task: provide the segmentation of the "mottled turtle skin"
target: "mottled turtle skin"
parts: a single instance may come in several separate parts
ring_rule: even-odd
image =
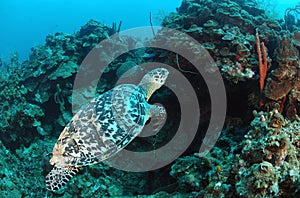
[[[164,121],[166,115],[166,111],[162,106],[148,104],[148,100],[154,92],[164,84],[169,73],[165,68],[157,68],[147,73],[138,85],[128,84],[119,85],[112,89],[100,95],[78,111],[64,129],[58,139],[53,149],[52,156],[49,163],[54,166],[50,173],[46,177],[46,186],[48,190],[53,191],[58,190],[66,184],[71,177],[75,175],[80,167],[98,163],[110,157],[115,154],[131,142],[142,130],[147,120],[151,117],[157,117]]]

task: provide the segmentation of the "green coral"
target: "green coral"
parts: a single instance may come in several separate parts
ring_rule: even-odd
[[[56,80],[58,78],[67,78],[73,75],[78,71],[76,70],[80,67],[77,64],[71,61],[66,62],[68,63],[64,63],[58,66],[58,68],[52,73],[47,77],[51,80]]]
[[[267,113],[262,112],[255,114],[255,118],[251,124],[251,130],[247,133],[246,138],[243,143],[243,148],[241,154],[242,161],[243,166],[239,168],[238,175],[239,180],[236,185],[237,191],[242,196],[250,195],[248,196],[279,196],[284,194],[286,196],[292,196],[296,188],[299,184],[300,156],[298,152],[299,148],[300,126],[298,121],[293,121],[285,120],[283,116],[276,109]]]

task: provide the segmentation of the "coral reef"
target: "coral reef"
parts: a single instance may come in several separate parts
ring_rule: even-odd
[[[278,47],[275,52],[278,65],[275,69],[271,70],[270,74],[267,80],[266,86],[264,92],[266,97],[273,100],[277,101],[285,97],[288,97],[288,105],[286,111],[289,118],[297,114],[297,104],[299,101],[298,95],[299,91],[299,65],[300,63],[298,46],[294,44],[292,37],[293,37],[291,33],[283,30],[278,38]]]
[[[0,114],[2,117],[0,126],[1,130],[0,135],[4,144],[9,148],[13,150],[17,148],[22,144],[29,145],[35,138],[50,135],[57,135],[72,117],[71,106],[73,81],[81,63],[90,50],[102,40],[106,39],[116,31],[114,28],[110,28],[91,19],[87,24],[80,29],[80,31],[72,35],[63,33],[59,33],[47,36],[45,45],[32,48],[29,60],[19,64],[17,55],[12,56],[10,63],[6,64],[2,67],[0,87],[1,87],[1,101],[5,101],[1,105]],[[109,85],[104,80],[103,87],[99,87],[100,92]],[[11,134],[10,131],[16,131]]]
[[[22,197],[22,194],[20,190],[23,187],[19,184],[23,184],[21,180],[25,179],[25,178],[23,174],[17,165],[21,163],[21,162],[18,158],[11,154],[9,150],[7,150],[3,145],[1,141],[0,144],[0,155],[1,159],[0,164],[1,169],[0,172],[2,180],[0,187],[0,195],[3,197]],[[15,175],[18,173],[18,176]]]
[[[0,84],[1,91],[0,98],[2,102],[0,106],[1,107],[0,116],[1,114],[0,127],[1,129],[0,136],[3,143],[8,145],[13,142],[17,144],[23,143],[24,144],[29,144],[32,140],[36,134],[36,130],[32,131],[31,129],[39,126],[41,117],[46,116],[40,106],[33,102],[28,102],[26,96],[28,93],[28,89],[22,82],[22,76],[24,71],[25,71],[21,64],[18,63],[18,57],[15,53],[11,59],[10,63],[3,65],[0,78],[1,79]],[[14,144],[10,147],[15,148]]]
[[[55,193],[48,192],[45,188],[45,176],[51,169],[49,162],[50,156],[48,155],[51,151],[59,133],[72,117],[72,108],[71,110],[73,81],[81,63],[88,53],[102,40],[119,31],[114,26],[110,28],[92,19],[77,32],[73,34],[58,33],[47,36],[45,45],[32,48],[28,61],[19,63],[17,54],[12,57],[10,63],[2,63],[0,79],[1,95],[1,118],[0,122],[1,138],[1,151],[5,152],[2,157],[3,167],[3,176],[9,184],[2,184],[0,195],[6,197],[20,197],[25,196],[34,197],[51,196],[49,197],[62,196],[67,197],[76,194],[81,197],[100,196],[116,196],[125,195],[132,196],[138,194],[149,193],[163,182],[158,180],[155,185],[144,179],[152,175],[145,173],[127,173],[102,164],[84,169],[76,179],[72,180],[65,190]],[[100,93],[112,87],[117,79],[129,68],[138,64],[143,60],[142,55],[137,55],[138,52],[131,52],[119,57],[106,69],[96,90]],[[107,53],[118,53],[117,49],[128,51],[128,45],[121,43],[111,43],[112,48],[106,48]],[[134,45],[139,43],[132,38],[128,38],[127,44]],[[110,56],[104,56],[104,63],[111,63]],[[85,91],[81,97],[92,98],[91,94]],[[157,175],[168,175],[168,171],[163,171]],[[89,79],[94,70],[86,73]],[[20,177],[15,177],[17,172],[21,173]],[[146,145],[152,144],[151,139]],[[9,161],[13,162],[13,165],[9,165]]]
[[[123,38],[126,42],[109,43],[111,47],[104,51],[99,62],[109,64],[98,84],[97,92],[101,93],[111,88],[121,76],[128,79],[132,78],[133,74],[121,75],[135,65],[147,62],[160,62],[172,66],[187,77],[195,89],[197,95],[201,100],[201,119],[195,140],[183,155],[170,165],[155,171],[143,173],[129,173],[101,164],[85,168],[61,191],[53,193],[46,190],[44,180],[45,176],[50,169],[48,154],[52,149],[58,135],[72,116],[72,90],[75,76],[84,59],[93,47],[102,48],[98,43],[120,30],[120,25],[106,26],[92,19],[74,34],[58,33],[47,36],[45,44],[37,47],[33,47],[28,60],[20,64],[16,53],[8,63],[0,61],[0,118],[0,138],[1,174],[4,182],[0,185],[0,197],[70,197],[74,196],[83,197],[121,196],[160,197],[300,197],[300,178],[299,174],[300,164],[300,122],[299,118],[300,104],[300,80],[299,64],[300,36],[298,23],[289,23],[288,27],[284,24],[269,17],[256,1],[228,0],[183,0],[181,6],[174,12],[164,18],[162,25],[186,33],[194,38],[210,53],[216,64],[212,65],[203,63],[203,67],[206,72],[213,73],[218,70],[222,73],[226,88],[228,100],[228,109],[225,126],[219,139],[212,151],[205,156],[196,154],[203,137],[202,131],[206,130],[210,116],[210,97],[204,81],[191,63],[179,54],[159,49],[141,49],[128,52],[119,56],[114,60],[107,54],[119,54],[117,49],[128,50],[131,45],[139,45],[139,41],[132,38]],[[137,139],[127,148],[140,151],[162,146],[172,137],[180,116],[180,105],[171,91],[164,89],[153,97],[153,101],[161,101],[165,106],[169,115],[164,133],[159,133],[154,137]],[[176,35],[162,41],[169,46],[183,46],[190,49],[196,49]],[[89,91],[85,91],[76,101],[93,97]],[[264,43],[265,50],[257,54],[257,44]],[[92,71],[86,71],[86,79],[95,80]],[[266,80],[262,83],[261,77],[260,68],[266,72]],[[163,30],[156,33],[157,39],[149,42],[158,42]],[[265,53],[264,64],[258,58]],[[133,72],[140,73],[143,69],[137,67]],[[260,41],[257,43],[256,30]],[[78,108],[79,104],[75,103],[73,107]]]
[[[232,137],[231,130],[225,130],[211,153],[204,157],[199,157],[197,153],[191,156],[188,156],[177,159],[170,174],[177,179],[180,187],[179,191],[202,197],[206,196],[213,197],[291,197],[299,195],[300,173],[300,157],[299,152],[300,128],[300,124],[299,120],[291,121],[285,119],[278,111],[278,109],[274,109],[268,113],[264,112],[254,112],[255,116],[250,125],[250,130],[245,134],[245,139],[240,143]]]
[[[299,145],[300,135],[300,124],[299,120],[292,121],[286,120],[279,112],[277,108],[268,113],[260,112],[259,113],[255,112],[255,117],[251,124],[251,128],[245,136],[239,162],[239,163],[243,164],[238,168],[236,188],[239,195],[252,197],[256,195],[273,197],[276,196],[283,196],[288,197],[293,195],[299,185],[300,173],[299,175],[300,165]]]
[[[177,179],[182,193],[187,192],[194,195],[216,197],[289,197],[299,194],[299,161],[298,150],[299,132],[298,134],[299,120],[297,114],[299,110],[299,53],[298,32],[288,32],[280,23],[270,19],[257,5],[254,1],[214,1],[185,0],[178,11],[166,17],[163,23],[166,27],[175,28],[187,33],[201,43],[210,53],[221,71],[226,83],[230,105],[234,105],[228,112],[228,119],[236,114],[238,109],[243,110],[238,114],[244,122],[248,123],[247,108],[250,110],[255,108],[264,109],[267,113],[256,113],[254,119],[250,125],[251,130],[245,135],[245,140],[241,139],[237,141],[224,130],[217,145],[210,154],[200,159],[194,156],[189,156],[178,159],[172,167],[171,175]],[[255,40],[255,31],[260,32],[257,36],[264,42],[263,46],[267,48],[264,59],[264,64],[259,59],[263,53],[256,54],[256,47],[261,43]],[[183,59],[169,53],[167,57],[173,57],[169,62],[180,62],[182,71],[193,71],[191,66]],[[260,92],[259,90],[258,79],[263,74],[258,71],[263,68],[267,78],[266,83],[260,82]],[[212,172],[216,174],[219,169],[223,173],[219,180],[210,178]],[[240,108],[234,101],[241,102],[242,99],[250,102]],[[225,149],[230,144],[231,150],[227,153],[217,152],[220,148]],[[253,126],[256,132],[260,137],[253,136]],[[234,131],[239,131],[237,125],[233,124]],[[246,97],[241,99],[241,93],[246,93]],[[168,42],[173,43],[176,39],[170,38]],[[233,161],[228,162],[223,156]],[[203,159],[209,162],[204,164]],[[261,129],[262,125],[267,128]],[[242,137],[242,133],[237,135]]]
[[[286,9],[284,14],[285,26],[286,29],[292,31],[296,29],[300,22],[298,18],[297,20],[297,14],[299,14],[300,12],[300,3],[297,3],[299,4],[294,7],[290,7]]]
[[[252,108],[273,108],[275,104],[274,101],[280,103],[283,97],[287,97],[284,110],[288,117],[293,117],[299,109],[299,105],[297,100],[299,79],[299,37],[299,31],[292,32],[284,30],[280,23],[275,20],[268,17],[255,1],[250,1],[246,2],[240,1],[215,1],[184,0],[177,12],[166,17],[163,22],[164,26],[177,29],[188,34],[200,42],[205,49],[207,49],[215,61],[223,76],[228,81],[224,81],[229,89],[234,91],[237,87],[236,84],[240,84],[243,86],[251,85],[261,78],[260,89],[263,93],[259,94],[256,89],[249,90],[249,86],[244,88],[248,90],[248,96],[244,99],[250,102],[247,104]],[[264,50],[258,54],[254,53],[261,42],[257,43],[257,37],[262,41]],[[187,62],[179,58],[180,65],[184,65],[184,70],[191,70],[188,66]],[[265,62],[262,64],[259,58],[265,53]],[[174,63],[174,55],[170,54],[167,57],[172,57]],[[265,77],[267,83],[263,83]],[[246,81],[249,84],[241,84]],[[260,72],[264,69],[264,73]],[[262,76],[263,73],[266,77]]]
[[[244,2],[240,5],[232,1],[212,2],[214,1],[190,1],[184,0],[177,12],[165,18],[163,25],[167,27],[178,29],[189,34],[198,41],[208,50],[218,66],[223,73],[223,76],[232,82],[235,83],[255,78],[255,73],[257,73],[257,55],[253,51],[255,48],[255,37],[254,37],[256,29],[263,30],[264,34],[263,37],[266,41],[275,36],[274,34],[274,30],[278,31],[281,29],[279,24],[270,20],[261,20],[264,15],[259,15],[263,13],[263,11],[256,8],[255,10],[255,4],[251,6],[251,1],[247,3],[247,7]],[[266,42],[266,46],[268,46],[270,42]]]
[[[218,156],[223,155],[228,155],[227,151],[223,151],[220,149],[214,149],[210,154],[204,157],[198,157],[197,153],[191,156],[187,156],[182,158],[179,158],[173,166],[172,164],[172,169],[170,175],[177,179],[179,186],[178,192],[184,192],[196,197],[201,197],[209,195],[212,197],[224,197],[232,195],[232,184],[227,182],[230,173],[226,172],[233,164],[229,163],[225,163],[218,159]],[[227,158],[226,161],[230,161],[234,162],[233,159]]]

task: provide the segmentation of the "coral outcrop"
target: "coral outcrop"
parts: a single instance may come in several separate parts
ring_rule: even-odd
[[[248,91],[248,95],[244,100],[250,101],[249,106],[256,108],[273,108],[275,104],[274,101],[279,102],[285,97],[287,97],[284,110],[288,117],[293,117],[299,110],[298,94],[299,90],[299,41],[299,31],[295,28],[294,32],[289,31],[277,21],[268,17],[264,10],[260,8],[256,1],[213,1],[191,0],[184,0],[176,13],[171,14],[164,19],[163,25],[172,28],[185,32],[197,40],[204,48],[208,50],[221,72],[230,91],[240,91],[235,84],[238,84]],[[261,76],[258,62],[259,58],[256,52],[257,45],[255,35],[257,30],[260,41],[263,42],[267,52],[266,62],[267,78],[265,86],[260,88],[263,92],[262,96],[252,86],[254,82],[257,83]],[[190,70],[186,61],[179,59],[182,65],[186,66],[183,70]],[[171,57],[175,60],[175,56],[170,54]],[[260,81],[261,87],[265,84]],[[246,81],[247,84],[241,83]],[[248,90],[250,86],[252,90]]]
[[[300,176],[299,172],[300,168],[299,142],[300,138],[300,124],[299,120],[292,121],[286,120],[279,112],[277,108],[267,113],[261,112],[255,113],[255,117],[251,124],[251,128],[245,137],[239,163],[243,164],[239,168],[236,179],[239,181],[236,184],[237,191],[240,196],[247,196],[251,197],[256,195],[265,196],[293,196],[300,183],[299,182]]]
[[[0,85],[1,89],[1,101],[5,101],[1,105],[0,114],[2,117],[0,126],[1,130],[0,135],[4,144],[13,150],[17,148],[22,144],[29,145],[35,138],[50,135],[57,135],[72,117],[71,106],[73,81],[81,63],[90,50],[100,42],[113,34],[116,30],[93,20],[91,20],[75,34],[58,33],[47,36],[45,45],[33,47],[29,59],[21,64],[18,61],[17,55],[13,56],[10,63],[6,63],[2,68]]]
[[[287,31],[282,31],[278,39],[278,46],[275,52],[278,65],[275,69],[271,70],[270,74],[268,78],[264,93],[267,98],[277,101],[286,97],[288,98],[286,107],[285,111],[288,117],[292,117],[298,113],[299,109],[299,92],[300,78],[299,67],[300,63],[299,54],[299,47],[296,43],[294,37],[299,33],[295,32],[294,35]]]
[[[197,153],[191,156],[188,156],[177,159],[171,170],[170,175],[176,178],[178,183],[181,188],[179,191],[202,197],[208,196],[213,197],[291,197],[299,195],[300,175],[300,157],[299,153],[300,127],[300,120],[290,121],[284,118],[278,111],[278,108],[268,113],[264,112],[254,112],[255,117],[251,123],[249,131],[245,134],[245,138],[241,143],[237,142],[231,136],[232,129],[224,130],[223,135],[219,140],[216,146],[211,153],[204,157],[199,157]]]

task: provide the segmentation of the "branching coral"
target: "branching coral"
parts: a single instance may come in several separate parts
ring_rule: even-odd
[[[260,41],[258,31],[256,31],[256,42],[258,58],[259,65],[260,83],[260,90],[261,94],[264,87],[264,84],[267,73],[268,65],[267,58],[267,54],[264,42],[260,43]],[[260,46],[261,44],[261,48]]]
[[[295,23],[295,19],[293,15],[292,14],[292,13],[299,14],[300,14],[300,3],[294,7],[288,8],[286,9],[284,14],[285,24],[286,29],[288,30],[292,29],[292,25]]]

